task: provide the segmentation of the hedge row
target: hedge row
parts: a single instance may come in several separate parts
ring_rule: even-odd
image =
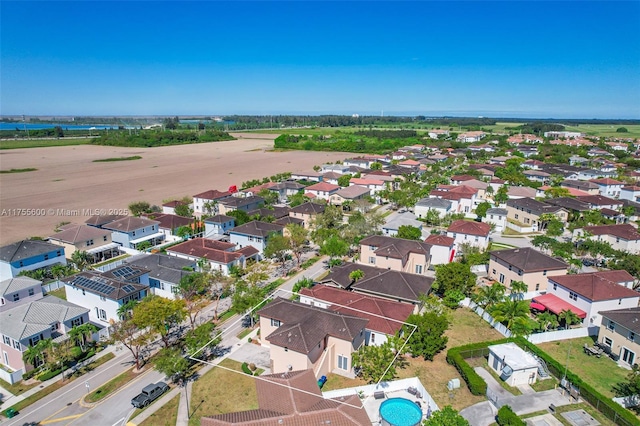
[[[498,409],[498,414],[496,418],[497,424],[500,426],[526,426],[526,423],[512,410],[510,406],[506,405]]]
[[[38,376],[38,380],[42,381],[43,382],[48,380],[60,374],[64,371],[64,367],[59,369],[54,370],[41,374],[43,375]]]
[[[470,391],[474,395],[484,396],[486,393],[487,387],[486,383],[465,360],[464,353],[466,352],[481,351],[485,350],[488,346],[503,343],[510,341],[509,338],[497,341],[476,343],[452,348],[448,350],[446,359],[448,363],[456,367],[456,368],[466,383]]]

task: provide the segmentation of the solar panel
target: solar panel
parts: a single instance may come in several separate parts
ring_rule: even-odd
[[[125,279],[126,279],[140,272],[139,271],[134,269],[129,266],[124,266],[113,270],[112,273],[115,277]]]
[[[121,288],[127,293],[131,293],[136,291],[136,288],[134,286],[130,285],[126,285]]]
[[[105,283],[106,281],[101,278],[91,279],[81,276],[74,279],[73,284],[77,286],[81,286],[89,290],[91,290],[107,295],[113,292],[115,289],[114,287]]]

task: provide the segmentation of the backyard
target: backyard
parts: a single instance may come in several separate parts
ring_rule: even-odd
[[[544,343],[536,345],[546,352],[562,365],[566,365],[570,371],[577,375],[605,396],[610,397],[615,396],[611,387],[620,382],[625,381],[629,371],[621,367],[617,366],[615,362],[606,356],[599,358],[587,355],[583,349],[584,345],[593,346],[593,340],[589,337],[553,342]]]

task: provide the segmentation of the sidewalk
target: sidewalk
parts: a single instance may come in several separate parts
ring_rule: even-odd
[[[12,395],[9,397],[4,399],[2,404],[0,404],[0,411],[4,410],[25,399],[32,395],[57,382],[62,378],[58,375],[38,385],[19,395],[13,395],[0,387],[0,391],[4,395]],[[115,345],[110,345],[105,349],[93,356],[93,357],[78,364],[74,367],[67,369],[64,373],[66,377],[76,371],[77,368],[80,368],[90,363],[103,357],[109,353],[113,353],[117,357],[121,355],[125,355],[128,353],[123,350],[117,350]]]

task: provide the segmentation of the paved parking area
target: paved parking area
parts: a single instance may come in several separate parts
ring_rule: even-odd
[[[264,374],[268,374],[271,372],[270,367],[270,356],[269,349],[256,344],[246,342],[239,348],[229,356],[229,358],[239,362],[254,363],[256,366],[265,370]]]

